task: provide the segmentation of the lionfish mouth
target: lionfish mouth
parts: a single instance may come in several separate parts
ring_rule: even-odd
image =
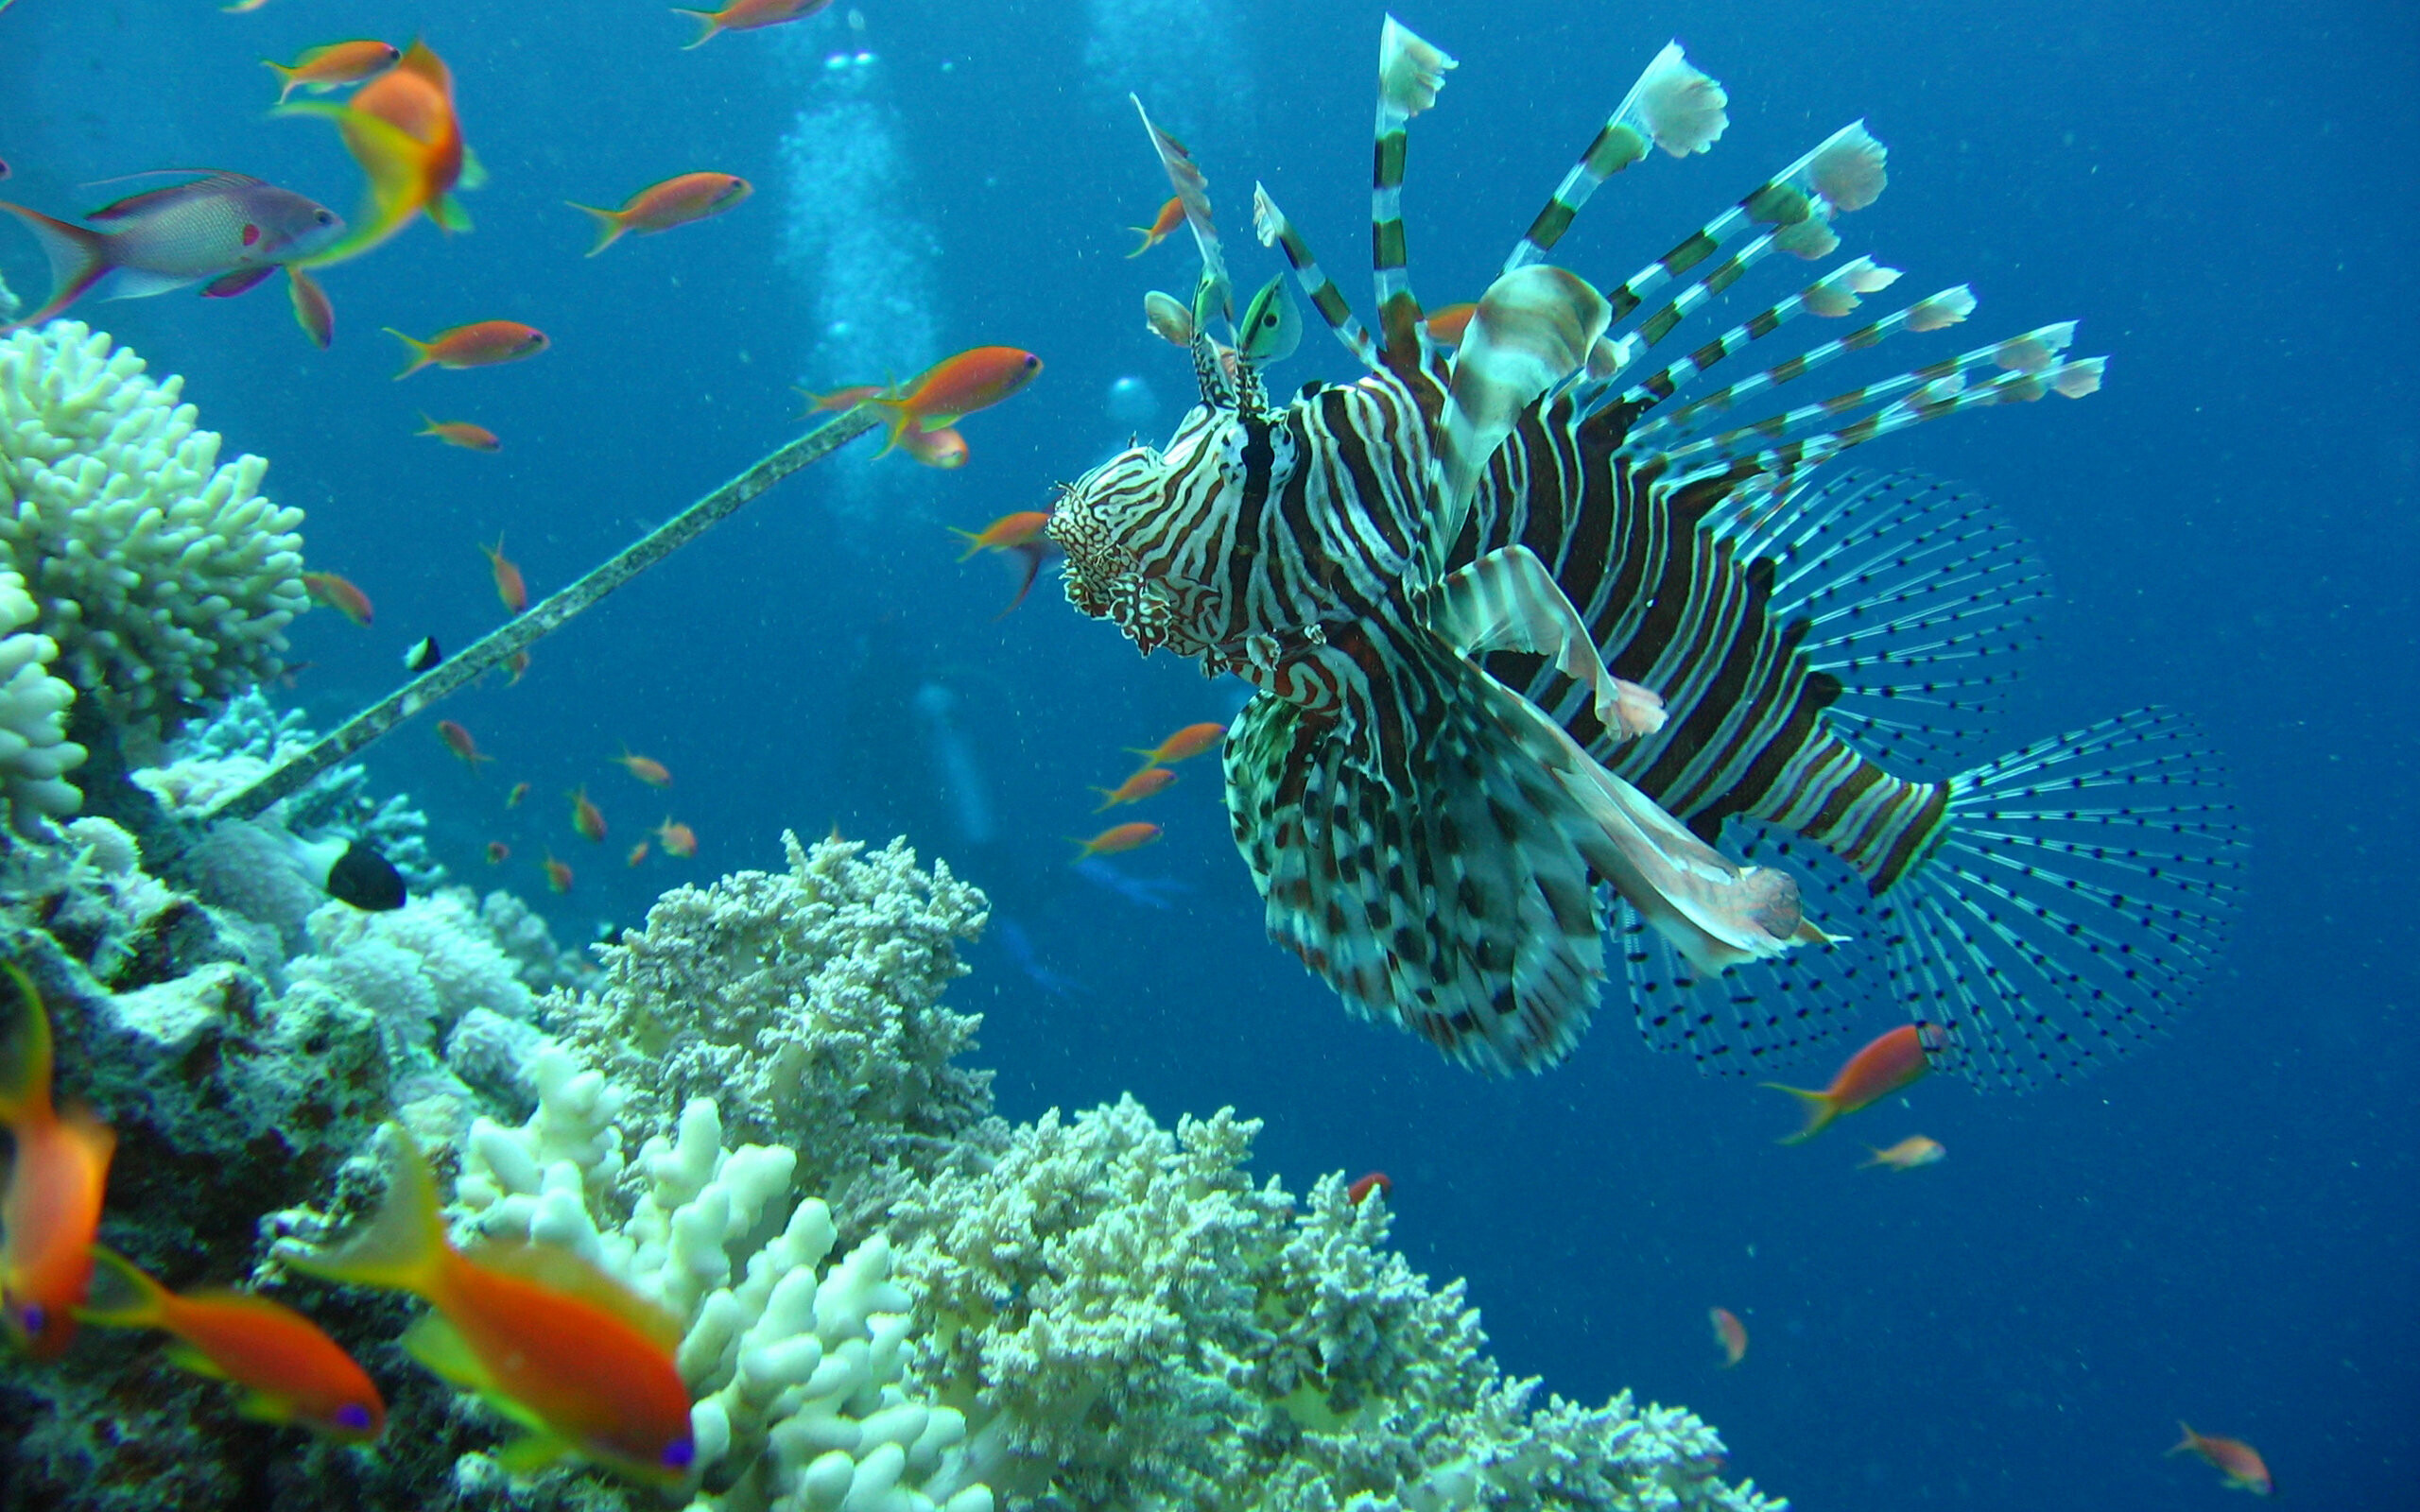
[[[1171,644],[1183,652],[1191,639],[1181,632],[1186,605],[1193,596],[1168,578],[1146,573],[1129,534],[1148,520],[1148,502],[1157,500],[1163,467],[1157,455],[1139,446],[1111,459],[1071,485],[1063,485],[1050,513],[1046,534],[1063,551],[1063,582],[1068,603],[1085,616],[1112,621],[1145,655]]]

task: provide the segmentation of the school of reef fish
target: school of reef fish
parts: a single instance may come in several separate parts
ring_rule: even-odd
[[[1300,1194],[1245,1172],[1258,1125],[1229,1110],[1165,1128],[1131,1100],[1012,1126],[966,1057],[981,1022],[943,1001],[990,910],[981,892],[906,848],[785,836],[785,866],[665,891],[641,926],[589,954],[564,949],[511,893],[444,885],[416,812],[341,765],[253,821],[218,811],[317,740],[276,703],[289,624],[315,604],[370,627],[370,595],[302,551],[302,514],[260,496],[261,459],[221,461],[181,386],[65,313],[95,294],[240,296],[282,272],[305,337],[335,341],[337,311],[318,276],[429,221],[458,232],[483,172],[435,47],[355,38],[273,60],[276,112],[333,127],[366,183],[353,216],[234,171],[165,170],[76,220],[0,201],[48,258],[51,294],[26,312],[0,286],[0,1324],[16,1357],[0,1383],[1,1483],[15,1504],[59,1508],[651,1507],[727,1512],[991,1512],[994,1508],[1778,1508],[1685,1409],[1563,1400],[1497,1369],[1458,1283],[1434,1287],[1389,1247],[1391,1178],[1328,1174]],[[1202,267],[1189,297],[1151,295],[1147,323],[1189,356],[1201,400],[1166,447],[1135,445],[1034,509],[958,535],[1014,567],[1013,611],[1054,558],[1076,608],[1256,690],[1238,719],[1172,730],[1095,795],[1120,821],[1074,843],[1078,864],[1153,844],[1163,826],[1128,817],[1213,752],[1272,935],[1362,1015],[1402,1024],[1478,1071],[1542,1070],[1566,1052],[1612,979],[1652,1043],[1744,1074],[1832,1041],[1862,1007],[1902,1016],[1799,1102],[1803,1142],[1939,1070],[2020,1084],[2079,1073],[2172,1014],[2220,944],[2238,861],[2214,761],[2177,717],[2149,711],[1974,765],[1966,728],[2039,571],[1962,495],[1816,471],[1853,445],[1970,408],[2092,392],[2102,373],[2050,325],[1761,419],[1747,407],[1833,357],[1962,322],[1975,301],[1955,288],[1673,407],[1703,372],[1800,317],[1839,320],[1897,276],[1860,257],[1677,357],[1664,338],[1768,255],[1818,260],[1883,185],[1882,148],[1858,126],[1840,132],[1624,284],[1602,289],[1546,259],[1590,194],[1656,148],[1687,159],[1722,133],[1723,92],[1669,47],[1620,103],[1480,299],[1425,312],[1412,295],[1400,209],[1407,124],[1436,104],[1453,59],[1389,19],[1381,43],[1374,220],[1378,321],[1365,328],[1263,188],[1251,219],[1288,266],[1240,304],[1193,153],[1142,118],[1170,188],[1130,256],[1188,233]],[[911,463],[956,470],[975,455],[959,425],[1036,380],[1040,356],[977,344],[908,379],[805,394],[808,421],[871,420]],[[595,206],[592,255],[737,210],[747,180],[693,170]],[[544,332],[472,312],[406,348],[396,377],[538,358]],[[623,746],[616,775],[561,796],[572,837],[606,847],[612,808],[677,790],[666,763]],[[1366,371],[1279,402],[1261,381],[1306,332],[1290,284]],[[733,0],[687,45],[810,18],[830,0]],[[2273,1485],[2252,1446],[2186,1428],[2180,1444],[2256,1495]],[[700,837],[668,812],[620,858],[695,860]],[[502,535],[479,546],[508,621],[532,603]],[[489,454],[510,438],[423,410],[419,436]],[[1863,1163],[1912,1173],[1947,1152],[1912,1133]],[[473,773],[499,762],[461,722],[425,722]],[[1876,713],[1893,679],[1923,679],[1939,708]],[[1747,1361],[1747,1327],[1708,1311],[1725,1368]],[[573,889],[575,868],[524,843],[550,889]],[[427,638],[404,658],[414,678],[446,662]]]

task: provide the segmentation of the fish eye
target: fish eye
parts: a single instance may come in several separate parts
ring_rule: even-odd
[[[315,217],[318,224],[324,226],[334,224],[336,217],[331,211],[322,208],[317,211]]]
[[[664,1465],[669,1469],[685,1469],[693,1464],[696,1454],[694,1440],[685,1436],[675,1440],[666,1446],[661,1457]]]
[[[47,1311],[41,1303],[28,1303],[21,1308],[18,1314],[20,1325],[27,1335],[40,1335],[44,1330],[47,1320]]]
[[[368,1407],[356,1402],[348,1402],[339,1407],[335,1415],[335,1419],[337,1424],[348,1429],[366,1430],[371,1426],[372,1417]]]

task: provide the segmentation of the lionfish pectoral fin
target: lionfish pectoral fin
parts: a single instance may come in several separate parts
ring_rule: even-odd
[[[1459,540],[1473,496],[1490,457],[1515,427],[1523,411],[1582,368],[1611,321],[1611,307],[1589,283],[1564,269],[1533,264],[1499,275],[1482,298],[1457,353],[1448,396],[1437,424],[1442,493],[1423,540],[1441,557]]]
[[[1466,657],[1502,650],[1533,652],[1548,656],[1560,673],[1592,691],[1595,713],[1609,737],[1622,739],[1657,732],[1666,722],[1662,697],[1645,687],[1613,676],[1604,663],[1583,618],[1540,558],[1526,546],[1516,544],[1482,557],[1447,576],[1434,592],[1429,605],[1432,627]]]

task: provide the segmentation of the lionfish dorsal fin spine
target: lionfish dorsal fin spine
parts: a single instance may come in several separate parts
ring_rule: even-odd
[[[1410,289],[1408,268],[1408,244],[1402,217],[1401,194],[1410,117],[1434,105],[1448,72],[1459,62],[1388,15],[1382,29],[1374,148],[1372,219],[1374,284],[1384,358],[1399,371],[1418,369],[1423,360],[1420,307]]]
[[[1720,83],[1689,64],[1676,41],[1660,51],[1597,133],[1506,260],[1503,272],[1544,262],[1600,184],[1646,156],[1651,143],[1677,156],[1707,150],[1727,127],[1727,96]]]
[[[1261,184],[1254,183],[1253,218],[1255,232],[1263,246],[1276,246],[1281,249],[1305,294],[1326,325],[1364,367],[1375,372],[1384,367],[1374,342],[1354,315],[1345,297],[1320,266],[1305,241]]]

